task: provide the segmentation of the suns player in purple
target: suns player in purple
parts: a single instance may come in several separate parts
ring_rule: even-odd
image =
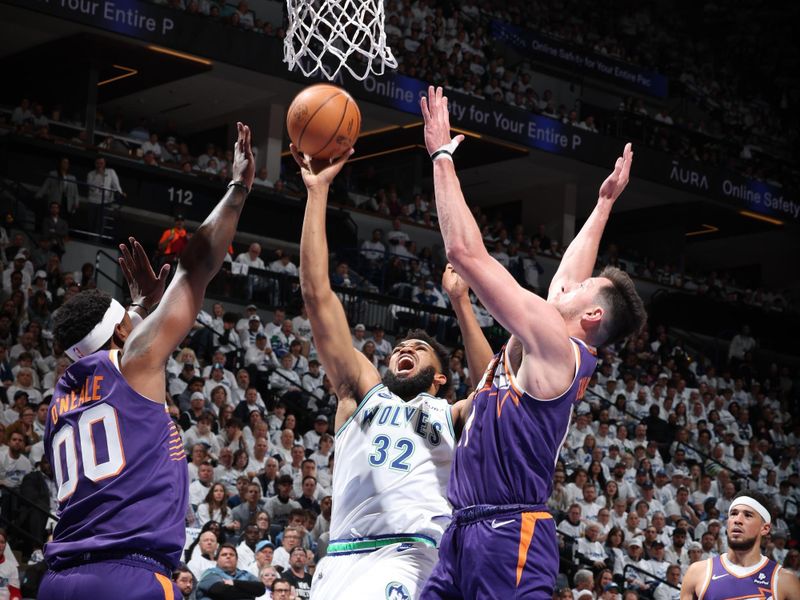
[[[726,530],[728,538],[728,549],[725,554],[694,563],[689,568],[683,580],[679,600],[794,600],[800,598],[800,582],[794,574],[784,569],[774,561],[761,554],[762,541],[771,531],[771,515],[768,498],[764,494],[745,489],[734,496],[729,509]]]
[[[165,365],[170,355],[190,330],[201,307],[207,284],[217,274],[233,238],[245,199],[253,181],[254,167],[249,128],[239,123],[233,168],[233,179],[224,197],[189,241],[174,277],[157,308],[133,330],[130,317],[119,303],[99,291],[84,291],[67,301],[54,316],[54,334],[74,362],[57,382],[45,429],[45,448],[55,475],[60,519],[44,552],[49,567],[38,596],[41,600],[55,600],[123,598],[133,600],[181,597],[170,576],[179,562],[185,539],[184,518],[188,500],[188,472],[180,435],[165,409]],[[142,249],[134,243],[135,253]]]
[[[504,348],[491,362],[473,399],[471,412],[458,442],[447,493],[454,510],[453,520],[442,541],[439,561],[423,591],[422,598],[551,598],[560,563],[553,520],[545,505],[551,491],[555,464],[568,430],[573,408],[583,394],[596,365],[596,347],[639,331],[645,320],[644,307],[629,276],[614,268],[592,277],[601,236],[614,203],[627,184],[632,160],[630,145],[616,163],[614,171],[601,186],[596,207],[568,249],[553,280],[547,301],[521,287],[509,272],[487,253],[478,227],[464,199],[451,155],[464,136],[451,139],[447,102],[440,89],[430,88],[428,97],[421,100],[427,148],[432,157],[437,211],[448,259],[494,317],[513,334]]]

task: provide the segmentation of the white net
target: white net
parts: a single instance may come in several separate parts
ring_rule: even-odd
[[[289,22],[284,43],[284,60],[292,71],[298,67],[307,78],[319,72],[329,80],[334,80],[344,67],[356,78],[363,81],[369,74],[382,75],[385,68],[396,69],[397,63],[387,43],[384,28],[384,9],[383,0],[286,0]]]

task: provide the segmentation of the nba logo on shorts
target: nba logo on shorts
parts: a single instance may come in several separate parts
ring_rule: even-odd
[[[411,597],[406,586],[398,582],[392,582],[387,585],[385,593],[386,600],[410,600]]]

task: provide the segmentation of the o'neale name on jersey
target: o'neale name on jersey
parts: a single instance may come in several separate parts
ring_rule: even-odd
[[[427,440],[433,446],[437,446],[441,441],[441,433],[443,426],[440,421],[431,420],[429,412],[416,407],[384,406],[378,406],[365,410],[362,422],[362,428],[367,429],[374,421],[379,425],[398,427],[404,426],[416,419],[414,426],[415,433],[422,438]]]
[[[57,423],[59,417],[65,413],[75,409],[87,403],[97,401],[102,399],[101,384],[105,376],[98,375],[87,377],[82,387],[74,389],[69,393],[54,399],[50,408],[50,414],[53,426]]]

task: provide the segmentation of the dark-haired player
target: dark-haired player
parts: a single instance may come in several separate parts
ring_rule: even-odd
[[[372,363],[353,346],[345,313],[329,282],[325,222],[328,188],[348,156],[331,164],[304,159],[292,148],[308,192],[301,242],[300,281],[318,353],[337,394],[336,431],[336,466],[333,477],[333,507],[327,556],[316,568],[311,595],[315,598],[418,598],[423,584],[437,560],[439,541],[450,520],[450,508],[444,496],[455,444],[455,433],[466,413],[463,402],[452,407],[443,399],[449,386],[448,357],[443,348],[423,330],[414,330],[394,347],[384,379]]]
[[[724,554],[694,563],[689,568],[683,580],[680,595],[680,600],[792,600],[800,598],[800,582],[796,576],[765,556],[761,554],[762,540],[770,533],[772,519],[768,499],[764,494],[744,489],[735,495],[729,508],[726,529],[728,540],[728,551]]]
[[[227,193],[190,240],[176,273],[157,308],[134,329],[125,308],[108,296],[98,291],[85,291],[68,300],[54,316],[54,335],[74,362],[56,384],[45,429],[45,448],[55,474],[60,520],[44,552],[50,569],[44,578],[38,597],[44,600],[123,598],[130,600],[181,597],[170,576],[179,562],[184,543],[184,519],[188,498],[188,474],[181,438],[165,409],[165,364],[172,351],[190,331],[209,283],[220,267],[231,242],[255,172],[248,127],[239,123],[231,183]]]
[[[451,140],[447,103],[441,89],[430,88],[428,97],[422,99],[426,146],[432,157],[437,211],[448,259],[494,317],[513,334],[505,347],[491,362],[473,401],[472,410],[458,443],[447,495],[454,509],[453,522],[443,537],[439,563],[423,591],[423,598],[551,598],[559,565],[555,526],[545,504],[551,493],[556,460],[569,428],[573,407],[582,397],[597,362],[594,347],[640,331],[645,319],[644,307],[629,277],[617,269],[605,269],[597,278],[592,276],[602,233],[614,203],[627,184],[633,155],[628,145],[613,172],[601,186],[596,207],[568,249],[553,279],[547,301],[521,287],[509,272],[487,252],[477,225],[464,199],[451,155],[463,136]],[[491,549],[492,569],[483,568],[487,549]]]

